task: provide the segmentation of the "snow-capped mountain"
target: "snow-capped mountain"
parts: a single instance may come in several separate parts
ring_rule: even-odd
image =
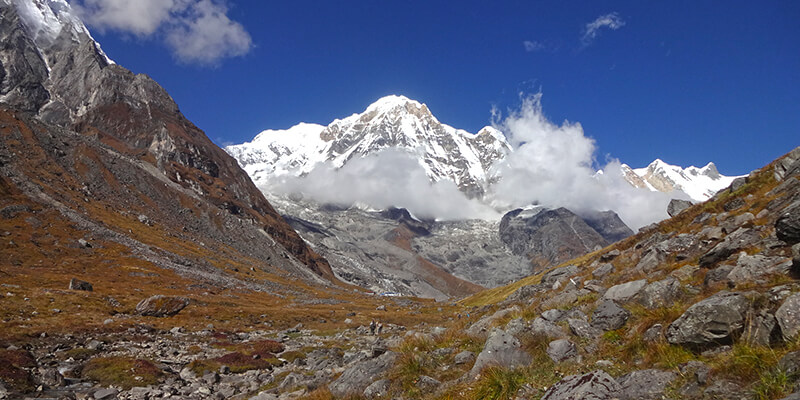
[[[310,172],[318,162],[330,162],[335,167],[341,167],[354,157],[366,156],[388,148],[398,148],[417,155],[419,161],[432,181],[448,179],[456,183],[460,189],[471,197],[479,197],[484,194],[488,183],[488,172],[491,166],[506,155],[512,149],[503,134],[489,126],[474,134],[443,124],[435,118],[426,105],[402,96],[388,96],[380,99],[368,107],[364,112],[333,121],[329,126],[301,123],[287,130],[266,130],[257,135],[252,142],[225,147],[225,151],[235,157],[256,183],[264,183],[272,177],[288,174],[301,175]]]
[[[738,176],[725,176],[720,174],[712,161],[702,168],[692,166],[685,168],[668,164],[658,158],[646,167],[634,169],[623,163],[622,167],[623,175],[635,187],[644,188],[654,191],[668,192],[677,191],[682,191],[695,201],[700,202],[707,200],[720,190],[730,185]]]

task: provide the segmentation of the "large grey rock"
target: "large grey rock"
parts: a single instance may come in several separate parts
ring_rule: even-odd
[[[667,212],[670,217],[673,217],[677,215],[681,212],[687,209],[694,204],[690,201],[678,199],[672,199],[668,205]]]
[[[788,273],[792,265],[792,261],[788,259],[780,257],[770,257],[759,254],[753,255],[749,255],[745,252],[741,252],[735,266],[727,276],[727,280],[737,284],[750,283],[766,275],[778,273],[783,274]]]
[[[621,400],[660,400],[665,398],[665,392],[669,384],[673,382],[677,377],[677,373],[670,371],[664,371],[653,369],[635,371],[618,378],[617,381],[621,387],[619,398]]]
[[[604,263],[595,268],[592,272],[592,276],[596,279],[601,279],[610,274],[614,272],[615,269],[613,265],[609,263]]]
[[[774,170],[774,176],[777,181],[781,181],[797,173],[800,168],[800,147],[797,147],[784,157],[777,161]]]
[[[541,317],[537,317],[530,325],[530,330],[531,334],[548,338],[564,338],[568,336],[561,327],[552,322],[545,319]]]
[[[389,370],[394,364],[397,358],[397,354],[393,352],[389,351],[378,357],[358,362],[345,370],[340,377],[330,383],[329,388],[332,394],[337,397],[342,397],[353,394],[362,394],[368,386]]]
[[[520,340],[500,329],[494,329],[489,336],[484,346],[484,348],[478,356],[470,372],[470,376],[475,377],[486,367],[490,365],[498,365],[502,367],[511,368],[525,366],[531,362],[532,357],[521,348]]]
[[[624,326],[631,314],[629,311],[621,307],[611,300],[603,300],[595,310],[592,316],[591,326],[606,331],[615,330]]]
[[[648,309],[653,309],[661,307],[666,307],[672,305],[681,295],[682,291],[680,283],[675,277],[670,277],[648,284],[641,292],[638,302]]]
[[[775,224],[776,235],[781,240],[791,245],[800,242],[800,201],[786,208],[788,209],[778,218]]]
[[[578,351],[576,345],[572,342],[566,339],[557,339],[549,343],[545,353],[556,363],[558,363],[572,359],[578,358]]]
[[[712,286],[716,284],[723,283],[727,284],[728,280],[728,276],[735,267],[731,265],[720,265],[719,267],[709,270],[706,274],[704,278],[704,286]]]
[[[747,325],[741,340],[755,346],[769,346],[771,343],[776,331],[777,325],[777,320],[774,315],[762,310],[763,311],[757,313],[753,312],[751,314],[747,319]]]
[[[704,399],[725,400],[748,400],[752,399],[749,393],[736,383],[732,381],[724,379],[718,379],[712,381],[708,388],[704,392]]]
[[[602,335],[602,331],[598,328],[594,327],[585,320],[576,318],[569,318],[567,322],[571,332],[575,335],[581,338],[586,339],[593,339],[598,337]]]
[[[189,304],[190,300],[184,297],[169,296],[159,295],[155,295],[141,301],[136,305],[136,312],[140,315],[146,316],[161,317],[171,316],[177,314]]]
[[[468,364],[472,362],[476,359],[476,355],[473,352],[465,350],[455,355],[454,360],[454,364],[459,365]]]
[[[754,245],[762,240],[758,232],[750,228],[740,228],[729,235],[722,241],[699,259],[699,263],[701,267],[709,267],[718,262],[726,259],[733,254],[741,250]]]
[[[541,400],[611,400],[616,398],[619,394],[621,387],[618,382],[601,369],[584,375],[575,375],[567,377],[563,379],[549,388],[542,397]]]
[[[539,284],[534,284],[532,285],[527,285],[523,286],[518,289],[513,293],[506,298],[506,303],[513,303],[526,301],[536,297],[542,293],[550,289],[550,288],[545,285]]]
[[[733,336],[741,332],[744,327],[745,318],[750,307],[750,301],[742,294],[722,291],[691,306],[675,321],[668,328],[666,336],[668,341],[673,344],[701,347],[712,346],[731,342]]]
[[[612,300],[619,303],[624,303],[633,300],[647,284],[646,278],[641,280],[633,281],[613,286],[607,290],[603,297],[606,300]]]
[[[656,248],[652,248],[646,253],[642,257],[636,265],[635,269],[641,271],[645,273],[649,273],[655,270],[664,262],[666,258],[666,253]]]
[[[800,332],[800,293],[796,293],[787,298],[779,308],[775,314],[775,316],[780,327],[782,336],[786,341],[790,341],[796,338]]]
[[[778,367],[785,372],[790,376],[797,376],[800,372],[800,351],[794,351],[786,354],[780,359],[778,363]]]
[[[511,335],[517,337],[530,330],[530,328],[525,322],[522,318],[515,318],[508,322],[505,327],[504,330]]]
[[[392,382],[388,379],[381,379],[376,381],[371,384],[365,389],[363,394],[366,399],[387,399],[389,394],[389,390]]]

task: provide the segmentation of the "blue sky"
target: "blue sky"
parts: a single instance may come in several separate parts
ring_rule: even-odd
[[[401,1],[299,1],[191,0],[214,5],[224,21],[223,27],[239,29],[221,44],[232,46],[210,59],[188,53],[199,43],[188,36],[207,32],[202,25],[217,26],[214,21],[195,19],[183,31],[169,30],[169,19],[190,14],[166,14],[155,27],[97,13],[89,18],[91,31],[112,59],[135,72],[149,74],[170,92],[186,115],[219,145],[247,141],[264,129],[287,128],[301,121],[323,123],[361,111],[380,96],[399,93],[427,104],[441,122],[473,132],[490,123],[493,106],[502,111],[519,107],[521,94],[543,93],[543,110],[553,122],[581,122],[586,134],[597,140],[599,162],[609,155],[638,168],[658,157],[672,164],[701,166],[713,160],[724,174],[742,174],[766,164],[800,144],[800,1],[496,1]],[[594,31],[586,25],[611,14],[617,25],[599,23]],[[82,0],[89,11],[113,0]],[[129,11],[124,18],[141,18]]]

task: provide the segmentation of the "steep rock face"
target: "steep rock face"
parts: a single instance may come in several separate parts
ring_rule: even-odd
[[[686,168],[668,164],[658,158],[646,167],[633,169],[627,165],[622,164],[622,172],[627,181],[636,187],[669,193],[675,191],[681,191],[687,194],[695,201],[704,201],[710,198],[718,191],[729,186],[739,176],[725,176],[720,174],[714,163],[709,163],[701,169],[693,166]]]
[[[584,219],[567,209],[561,208],[551,210],[539,206],[528,209],[517,209],[504,215],[499,227],[500,238],[516,255],[524,255],[530,259],[535,269],[557,264],[606,246],[615,238],[629,236],[631,232],[614,213],[599,213],[591,220],[592,224],[605,233],[609,240],[595,229]]]
[[[212,143],[204,134],[181,114],[178,107],[165,90],[147,76],[134,74],[109,60],[64,0],[2,0],[0,4],[0,37],[4,38],[0,60],[2,64],[0,100],[14,109],[36,114],[40,120],[80,134],[90,139],[93,153],[111,151],[135,161],[152,165],[172,184],[176,184],[234,217],[260,228],[319,276],[332,279],[333,275],[327,262],[308,248],[303,241],[282,219],[232,158]],[[243,251],[253,253],[251,240],[237,240],[236,235],[228,235],[228,242]],[[160,209],[172,208],[162,202],[175,202],[155,195],[155,205]],[[49,146],[48,140],[39,140],[40,145]],[[108,168],[118,178],[120,173]],[[220,231],[231,231],[222,225]],[[48,128],[36,127],[37,132]]]

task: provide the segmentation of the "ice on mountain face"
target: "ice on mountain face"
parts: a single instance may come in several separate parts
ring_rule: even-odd
[[[335,120],[326,127],[312,124],[301,124],[288,130],[262,132],[252,142],[225,148],[257,182],[265,183],[273,176],[291,175],[296,176],[307,174],[320,162],[325,162],[339,169],[352,159],[364,157],[389,149],[399,149],[415,156],[431,181],[450,180],[470,196],[479,196],[484,192],[488,181],[487,172],[493,164],[504,157],[511,149],[503,134],[491,127],[484,128],[477,135],[443,124],[436,119],[425,104],[400,96],[385,96],[369,106],[364,112]],[[314,126],[304,131],[300,126]]]
[[[678,166],[670,165],[658,158],[645,168],[631,169],[626,165],[623,166],[623,173],[628,181],[637,187],[646,188],[653,191],[671,192],[676,190],[684,192],[695,201],[704,201],[710,198],[718,191],[730,185],[738,176],[725,176],[720,174],[712,162],[701,168],[693,166],[684,169]]]
[[[66,0],[11,0],[5,4],[14,6],[25,28],[39,47],[46,48],[54,44],[63,31],[67,30],[71,40],[77,43],[87,40],[92,40],[99,54],[104,57],[108,64],[114,63],[102,50],[99,44],[94,40],[86,27]]]

